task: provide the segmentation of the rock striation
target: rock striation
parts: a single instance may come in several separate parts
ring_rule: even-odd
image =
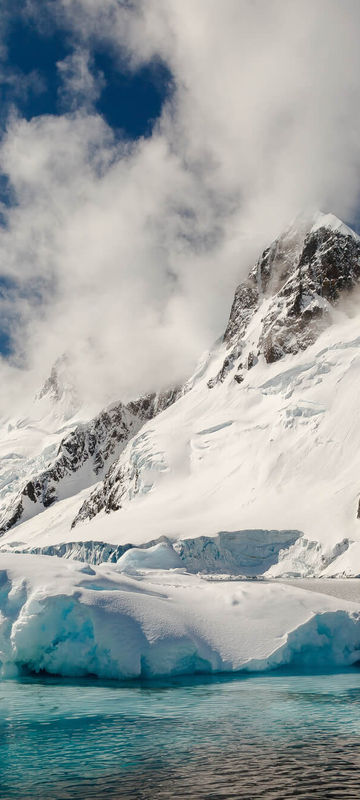
[[[250,270],[247,280],[237,287],[228,322],[223,339],[228,351],[218,374],[208,382],[210,388],[223,381],[231,370],[236,370],[234,376],[239,383],[243,381],[243,371],[251,368],[262,354],[267,363],[272,363],[289,354],[295,354],[313,344],[321,332],[331,321],[332,310],[358,283],[360,276],[360,239],[355,233],[330,215],[321,215],[306,236],[294,225],[263,252],[256,265]],[[254,318],[258,312],[259,316],[255,330],[255,339],[249,351],[249,327],[253,328]]]
[[[136,435],[144,423],[177,399],[179,389],[172,389],[158,395],[154,393],[140,398],[125,405],[120,402],[112,405],[87,423],[79,425],[61,441],[55,460],[47,468],[31,478],[23,487],[16,497],[11,499],[0,520],[0,534],[4,533],[16,524],[33,516],[60,499],[71,496],[99,481],[105,474],[112,462],[118,459],[122,451],[130,439]]]

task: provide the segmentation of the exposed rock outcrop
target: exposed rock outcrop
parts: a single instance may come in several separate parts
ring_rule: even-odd
[[[104,410],[88,423],[78,426],[61,441],[55,461],[45,470],[31,478],[16,497],[11,499],[0,521],[0,534],[4,533],[18,523],[33,516],[43,509],[48,507],[58,500],[73,495],[103,478],[110,465],[117,459],[127,443],[139,431],[143,424],[176,400],[180,390],[172,389],[158,395],[154,393],[140,398],[127,404],[117,403]]]
[[[238,361],[249,346],[249,327],[254,321],[254,315],[259,311],[259,318],[256,330],[256,357],[262,354],[267,362],[271,363],[288,354],[295,354],[313,344],[320,333],[331,322],[331,308],[352,290],[360,278],[360,240],[351,230],[331,216],[321,215],[315,224],[305,236],[294,226],[266,249],[244,283],[237,288],[223,340],[227,347],[228,353],[219,372],[208,384],[210,388],[225,379],[229,372],[236,368],[235,378],[240,383],[244,377],[238,370],[253,366],[255,354],[247,352],[244,364]]]

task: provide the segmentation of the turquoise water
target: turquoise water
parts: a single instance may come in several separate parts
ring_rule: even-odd
[[[282,798],[360,798],[360,671],[354,670],[345,673],[328,675],[294,675],[275,673],[268,675],[241,677],[122,685],[83,681],[72,682],[54,679],[26,679],[0,682],[0,800],[85,800],[92,798],[138,798],[144,800],[163,798]]]

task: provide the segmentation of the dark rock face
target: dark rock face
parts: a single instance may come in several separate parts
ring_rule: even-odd
[[[15,510],[10,509],[7,518],[6,523],[7,527],[0,529],[0,535],[8,530],[19,522],[23,513],[23,504],[21,499],[15,506]]]
[[[249,323],[258,305],[259,298],[259,294],[253,274],[251,273],[247,282],[239,285],[236,290],[227,327],[224,334],[223,341],[229,346],[229,354],[224,361],[222,367],[217,375],[208,381],[209,388],[213,388],[216,383],[223,382],[227,375],[233,368],[237,360],[241,355],[243,348],[244,342],[243,338]]]
[[[0,521],[0,536],[23,519],[27,510],[26,516],[32,516],[57,501],[63,494],[64,483],[68,484],[64,495],[69,496],[93,484],[102,477],[113,461],[117,459],[129,440],[137,433],[145,422],[167,407],[179,396],[180,390],[173,389],[159,395],[153,394],[138,399],[125,405],[121,403],[115,404],[101,413],[87,424],[79,426],[62,440],[54,463],[29,481],[7,510]],[[73,478],[78,472],[77,481]]]
[[[144,419],[132,413],[120,403],[101,413],[86,425],[80,425],[61,441],[55,462],[26,484],[15,502],[15,513],[13,503],[11,514],[5,514],[1,522],[0,532],[4,533],[22,518],[26,505],[32,504],[47,508],[59,498],[59,492],[64,481],[78,471],[87,464],[88,468],[85,485],[80,484],[80,488],[85,488],[88,482],[95,482],[111,456],[117,454],[121,446],[126,444],[132,431],[136,432]],[[74,492],[79,490],[79,482],[74,485]],[[37,508],[35,514],[42,508]]]
[[[140,398],[127,404],[127,408],[133,413],[140,416],[144,419],[151,419],[176,401],[182,395],[182,388],[177,387],[158,393],[153,393]]]
[[[254,365],[258,356],[262,354],[267,363],[273,363],[288,354],[295,354],[313,344],[321,332],[330,323],[331,307],[337,304],[360,280],[360,241],[350,231],[333,229],[325,226],[310,231],[304,238],[290,230],[266,249],[255,266],[250,272],[248,279],[237,288],[223,340],[229,351],[219,372],[208,384],[210,388],[224,380],[230,371],[236,367],[236,381],[241,383],[238,361],[247,345],[247,335],[249,323],[260,308],[264,308],[264,315],[260,321],[256,352],[246,352],[244,362],[248,370]]]
[[[224,334],[224,341],[227,343],[233,343],[234,339],[238,340],[244,332],[257,306],[259,298],[259,294],[254,275],[250,274],[248,282],[239,285],[236,290],[227,327]]]
[[[121,501],[126,492],[128,485],[132,484],[134,493],[137,494],[139,475],[136,465],[129,464],[124,467],[115,460],[107,472],[103,481],[90,495],[83,503],[72,523],[71,527],[74,528],[79,522],[90,519],[103,510],[107,513],[121,509]],[[147,418],[151,419],[171,405],[183,394],[183,390],[178,388],[169,390],[158,395],[153,394],[128,405],[133,409],[143,409],[145,404]]]
[[[276,296],[276,302],[270,309],[263,322],[263,331],[259,341],[259,349],[264,353],[266,361],[270,363],[289,353],[296,353],[314,343],[320,332],[328,325],[330,320],[331,306],[336,304],[345,293],[351,291],[360,278],[360,242],[353,237],[325,228],[321,228],[307,235],[298,263]]]
[[[121,509],[121,502],[130,484],[132,485],[134,495],[138,490],[139,473],[137,467],[131,464],[121,465],[115,461],[109,469],[103,481],[90,495],[84,502],[80,508],[72,523],[71,528],[73,528],[82,521],[91,519],[103,510],[106,514]]]
[[[360,276],[360,242],[351,236],[347,236],[339,232],[330,230],[326,228],[320,228],[306,238],[299,264],[299,269],[301,277],[305,282],[308,277],[309,286],[321,296],[333,303],[337,301],[344,290],[351,290]],[[302,292],[307,288],[303,285]]]

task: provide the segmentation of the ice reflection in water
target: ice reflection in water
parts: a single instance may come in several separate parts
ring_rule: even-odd
[[[263,798],[267,800],[291,798],[360,798],[360,672],[354,671],[333,675],[299,675],[273,674],[262,676],[165,682],[151,685],[106,685],[84,681],[37,680],[7,681],[0,683],[0,800],[90,800],[94,798],[138,798],[142,800],[190,798]]]

